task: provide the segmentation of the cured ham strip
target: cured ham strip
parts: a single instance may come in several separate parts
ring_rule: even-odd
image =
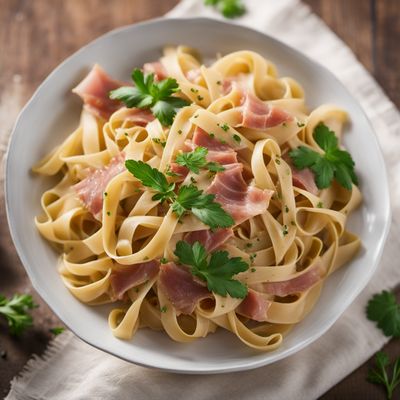
[[[192,274],[184,268],[178,266],[174,263],[170,262],[170,263],[161,265],[160,270],[160,275],[158,281],[158,288],[162,291],[172,304],[177,311],[184,314],[191,314],[200,300],[211,297],[211,294],[206,287],[194,280]]]
[[[269,128],[279,125],[285,122],[291,121],[293,117],[285,111],[273,106],[268,105],[250,93],[247,93],[243,106],[242,119],[242,126],[248,128],[263,130]]]
[[[149,74],[153,73],[155,76],[156,80],[160,81],[167,78],[167,72],[161,62],[157,61],[156,62],[146,63],[145,63],[143,67],[143,71],[145,74]]]
[[[292,175],[292,179],[293,185],[302,189],[306,190],[312,194],[317,195],[319,190],[315,183],[315,177],[313,172],[308,168],[301,170],[297,169],[293,164],[289,156],[286,155],[282,158],[287,162],[291,169]]]
[[[130,289],[143,283],[155,277],[159,271],[160,262],[153,260],[148,262],[127,266],[125,266],[123,270],[117,270],[112,272],[110,276],[110,281],[114,294],[117,299],[122,299],[125,292]]]
[[[130,108],[131,109],[127,109],[126,115],[124,115],[124,119],[133,123],[137,126],[145,126],[150,122],[152,122],[155,118],[151,111],[146,109]]]
[[[235,152],[228,144],[223,143],[214,137],[213,137],[201,128],[197,127],[193,135],[193,144],[196,146],[201,146],[206,148],[210,151],[216,151],[221,152],[230,151]]]
[[[108,120],[111,114],[121,107],[121,102],[109,98],[109,92],[122,86],[126,86],[125,83],[112,79],[101,67],[96,64],[85,78],[72,91],[77,94],[83,99],[86,109],[94,115],[101,118]]]
[[[242,222],[249,218],[266,212],[273,191],[267,190],[262,190],[258,188],[247,185],[242,176],[243,165],[239,163],[225,166],[225,171],[217,173],[212,183],[207,192],[215,195],[217,200],[222,206],[234,219],[237,224]]]
[[[272,303],[272,302],[264,298],[263,295],[251,289],[249,289],[246,297],[240,304],[237,308],[236,312],[244,316],[256,321],[262,322],[267,320],[267,314],[268,310]]]
[[[321,279],[323,274],[321,266],[317,264],[308,270],[308,271],[297,277],[286,281],[276,282],[262,283],[262,288],[263,292],[281,297],[284,297],[288,295],[297,293],[302,292],[310,288]]]
[[[86,178],[74,186],[74,188],[80,199],[95,218],[98,218],[103,206],[103,198],[105,189],[112,178],[125,170],[124,161],[125,156],[121,154],[111,159],[111,160],[107,166],[93,170]]]
[[[185,241],[191,244],[193,244],[197,241],[201,243],[209,253],[222,245],[228,239],[233,235],[232,229],[219,229],[214,232],[210,230],[202,230],[190,232],[185,236]]]

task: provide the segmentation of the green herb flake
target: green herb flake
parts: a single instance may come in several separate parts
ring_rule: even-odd
[[[286,213],[290,212],[289,211],[289,208],[286,204],[284,208]]]
[[[162,313],[166,313],[167,309],[167,306],[164,306],[160,308],[160,312]]]
[[[239,135],[235,134],[232,136],[234,140],[238,143],[242,142],[241,141],[241,137]]]
[[[283,225],[282,229],[282,233],[284,237],[285,236],[289,233],[288,231],[288,227],[287,225]]]
[[[160,260],[160,263],[163,264],[167,264],[168,262],[168,260],[164,257],[163,256]]]
[[[254,272],[252,273],[256,272],[256,268],[252,267],[251,270],[251,272]]]
[[[323,204],[322,201],[319,201],[317,204],[317,208],[323,208]]]
[[[200,101],[204,100],[204,97],[199,95],[198,94],[197,99]]]
[[[109,211],[107,211],[107,215],[110,216],[111,216],[111,212]]]
[[[223,131],[227,132],[230,128],[228,124],[226,123],[222,124],[224,125],[219,125],[219,126]]]
[[[305,124],[301,122],[297,122],[297,126],[300,128],[304,127],[305,125]]]

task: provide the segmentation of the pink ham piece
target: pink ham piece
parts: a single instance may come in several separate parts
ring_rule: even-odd
[[[221,143],[221,141],[220,141],[214,137],[210,136],[207,132],[202,129],[198,127],[197,127],[193,135],[193,144],[197,146],[201,146],[213,151],[233,151],[233,149],[227,144]]]
[[[251,289],[249,289],[246,297],[240,304],[237,308],[236,312],[246,317],[259,322],[267,321],[267,314],[268,310],[272,303],[272,302],[264,298],[263,295]]]
[[[158,281],[158,287],[169,300],[177,311],[184,314],[191,314],[199,301],[211,297],[211,294],[206,287],[194,280],[192,274],[187,270],[181,267],[178,267],[175,263],[171,262],[160,266],[160,275]]]
[[[121,152],[121,154],[111,159],[111,160],[107,166],[93,170],[86,178],[74,186],[74,188],[80,199],[91,213],[94,216],[99,219],[103,204],[103,198],[105,189],[112,178],[125,170],[124,161],[124,156]]]
[[[262,283],[262,291],[266,293],[282,297],[297,293],[302,292],[310,288],[320,280],[322,276],[323,272],[320,264],[317,264],[304,273],[292,279],[286,281],[276,282]]]
[[[297,169],[293,164],[291,160],[289,155],[285,154],[283,158],[288,164],[290,166],[292,174],[292,181],[294,186],[298,187],[307,191],[317,196],[319,190],[315,183],[315,177],[313,172],[308,168],[301,170]]]
[[[225,171],[217,173],[212,183],[207,192],[215,195],[217,200],[222,206],[234,219],[237,224],[257,215],[264,213],[267,209],[273,191],[260,189],[249,185],[248,187],[242,176],[243,166],[241,163],[225,165]]]
[[[153,73],[155,76],[156,80],[160,81],[167,78],[167,72],[161,62],[157,61],[156,62],[146,63],[145,63],[143,67],[143,71],[145,74],[149,74]]]
[[[83,99],[86,109],[93,114],[98,117],[108,120],[111,114],[122,106],[120,102],[109,98],[109,92],[122,86],[127,86],[122,82],[112,79],[101,67],[96,64],[85,78],[72,91],[77,94]]]
[[[202,230],[189,232],[185,237],[185,241],[191,244],[193,244],[197,241],[201,243],[209,253],[222,245],[228,239],[233,235],[232,229],[228,228],[225,229],[219,229],[214,232],[210,230]]]
[[[159,271],[160,262],[153,260],[148,262],[125,266],[123,270],[116,270],[111,273],[110,278],[111,286],[113,290],[114,294],[116,298],[121,300],[123,296],[126,291],[147,281],[155,277]]]
[[[127,109],[127,113],[125,116],[125,120],[129,121],[135,124],[135,126],[145,126],[150,122],[152,122],[155,118],[151,111],[146,109],[130,108],[131,109]]]
[[[248,92],[243,106],[242,119],[242,126],[248,128],[262,130],[276,126],[293,119],[294,118],[285,111],[273,106],[268,105],[253,95]]]

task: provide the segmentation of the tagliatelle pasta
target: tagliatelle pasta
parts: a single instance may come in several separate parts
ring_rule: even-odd
[[[346,229],[347,216],[361,203],[361,193],[356,185],[346,188],[338,182],[345,172],[338,169],[329,186],[321,183],[315,167],[297,168],[292,151],[297,149],[325,155],[314,133],[322,126],[340,141],[348,117],[346,112],[333,105],[323,105],[311,111],[306,107],[303,88],[292,78],[279,76],[273,63],[252,51],[239,51],[220,58],[208,65],[202,65],[195,50],[181,46],[166,49],[159,62],[145,64],[143,69],[159,82],[168,77],[176,79],[180,91],[171,97],[187,100],[188,106],[178,108],[171,126],[162,125],[154,107],[128,108],[121,102],[109,98],[109,91],[124,85],[111,79],[97,65],[75,91],[85,100],[78,128],[32,170],[39,174],[61,176],[60,183],[43,193],[41,200],[43,213],[34,220],[39,232],[60,251],[59,273],[66,286],[76,298],[89,305],[112,303],[116,305],[109,315],[109,325],[115,337],[129,340],[140,327],[163,330],[176,342],[189,342],[215,332],[218,327],[230,331],[248,346],[263,351],[276,350],[292,326],[301,322],[317,301],[324,282],[330,274],[353,258],[360,246],[360,239]],[[201,211],[186,210],[180,216],[170,203],[156,198],[154,190],[124,167],[127,160],[141,161],[163,173],[171,187],[170,198],[175,199],[181,186],[189,186],[214,199],[232,219],[231,226],[222,225],[210,228]],[[208,282],[177,258],[177,246],[182,241],[192,245],[198,241],[209,254],[225,251],[248,266],[224,282],[228,287],[233,279],[247,295],[234,297],[211,289]],[[186,167],[181,154],[195,154],[200,158],[198,170]]]

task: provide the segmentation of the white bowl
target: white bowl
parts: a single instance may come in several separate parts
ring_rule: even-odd
[[[9,225],[15,246],[35,289],[69,328],[87,343],[128,361],[145,366],[183,373],[217,373],[249,369],[272,363],[293,354],[319,338],[341,315],[369,281],[378,265],[390,223],[390,208],[387,178],[383,158],[374,133],[362,109],[345,88],[330,72],[295,50],[266,35],[240,26],[208,19],[161,19],[125,27],[112,31],[87,45],[66,60],[48,76],[22,111],[13,130],[6,161],[6,203]],[[39,200],[42,192],[52,184],[47,178],[34,176],[29,172],[32,166],[72,131],[78,124],[81,105],[80,100],[69,92],[95,63],[100,63],[111,76],[122,80],[128,78],[133,67],[158,58],[164,44],[184,44],[197,48],[202,54],[210,56],[245,49],[257,51],[277,65],[280,75],[292,76],[304,86],[308,106],[314,107],[323,103],[334,103],[348,111],[352,122],[345,135],[344,142],[354,157],[364,199],[363,205],[350,217],[349,228],[360,236],[363,244],[362,250],[356,258],[329,278],[315,307],[305,319],[289,333],[278,350],[268,353],[257,352],[245,346],[231,334],[221,331],[190,344],[174,343],[166,334],[140,329],[132,340],[124,341],[114,338],[107,324],[108,307],[90,307],[81,303],[70,294],[61,281],[56,268],[57,255],[39,234],[34,225],[34,216],[41,212]]]

